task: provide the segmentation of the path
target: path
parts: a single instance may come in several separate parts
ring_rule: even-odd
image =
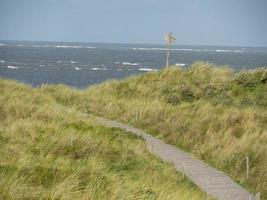
[[[195,184],[209,195],[217,199],[222,200],[256,200],[256,198],[244,189],[239,185],[233,181],[226,175],[222,172],[208,165],[202,161],[193,158],[190,154],[183,151],[171,145],[167,144],[160,140],[148,134],[141,130],[118,122],[109,120],[108,119],[98,118],[98,122],[105,126],[114,127],[120,128],[139,136],[143,137],[147,143],[149,150],[154,154],[158,156],[163,160],[173,164],[175,166],[176,170],[182,173],[190,179]]]

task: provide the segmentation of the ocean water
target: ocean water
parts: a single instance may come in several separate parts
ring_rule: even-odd
[[[120,79],[131,76],[159,70],[163,67],[166,61],[166,50],[164,45],[128,44],[80,43],[45,42],[0,41],[0,77],[3,78],[13,79],[36,86],[43,84],[60,83],[69,85],[74,87],[83,88],[93,84],[97,84],[109,79]],[[175,45],[171,54],[171,64],[185,68],[194,62],[199,61],[205,61],[220,65],[227,65],[235,70],[250,69],[267,66],[267,48],[245,47],[196,46],[187,46]]]

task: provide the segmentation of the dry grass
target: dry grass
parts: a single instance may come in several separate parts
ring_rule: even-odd
[[[263,68],[236,73],[225,67],[215,67],[206,63],[196,63],[188,69],[172,68],[155,73],[148,73],[144,75],[120,81],[109,81],[86,90],[82,96],[86,99],[83,110],[128,123],[144,129],[151,133],[160,137],[169,143],[176,145],[183,148],[228,174],[237,182],[244,186],[252,192],[261,192],[263,199],[267,199],[267,79],[267,69]],[[246,166],[245,159],[248,155],[250,162],[250,178],[246,179]]]
[[[88,117],[76,110],[88,109],[86,98],[82,92],[72,90],[63,86],[53,86],[35,89],[12,81],[0,80],[0,184],[0,199],[10,200],[15,199],[49,199],[53,200],[90,199],[94,200],[140,199],[169,199],[194,200],[205,199],[205,195],[187,180],[183,180],[182,176],[171,167],[148,153],[143,140],[116,128],[106,128],[96,124],[93,117]]]

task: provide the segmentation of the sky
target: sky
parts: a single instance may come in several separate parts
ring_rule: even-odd
[[[0,40],[19,40],[42,41],[92,42],[131,43],[138,43],[159,44],[164,43],[164,35],[171,31],[176,37],[176,44],[195,45],[214,45],[237,46],[267,46],[267,0],[0,0]]]

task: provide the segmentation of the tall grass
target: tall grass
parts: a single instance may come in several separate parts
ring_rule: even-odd
[[[236,72],[223,66],[214,66],[210,64],[201,62],[193,64],[189,69],[171,68],[155,73],[148,73],[144,75],[119,81],[110,81],[87,89],[82,96],[86,99],[83,108],[88,111],[140,127],[172,144],[183,148],[228,174],[237,182],[244,186],[252,192],[261,192],[263,199],[267,199],[267,79],[267,68]],[[246,178],[246,157],[250,158],[250,177]]]
[[[102,200],[133,199],[169,199],[194,200],[205,199],[205,195],[187,180],[183,180],[182,176],[175,171],[172,167],[149,154],[142,139],[115,128],[108,128],[98,125],[94,119],[85,115],[76,109],[89,110],[88,97],[82,92],[67,88],[63,86],[48,86],[35,89],[12,81],[0,80],[0,199],[49,199],[53,200],[82,199]]]

